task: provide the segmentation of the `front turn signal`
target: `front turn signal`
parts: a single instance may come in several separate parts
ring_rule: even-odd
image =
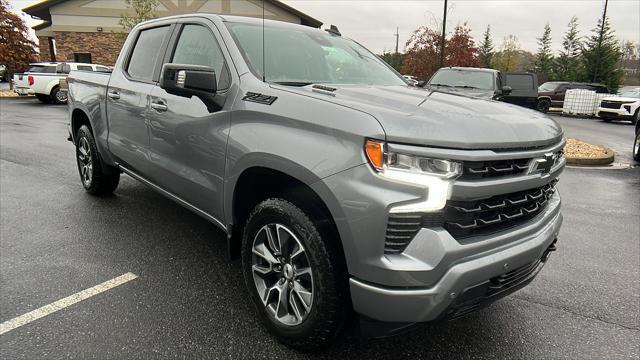
[[[383,143],[378,141],[372,140],[367,140],[365,144],[365,152],[370,163],[376,170],[381,171],[383,170],[384,156],[384,148]]]

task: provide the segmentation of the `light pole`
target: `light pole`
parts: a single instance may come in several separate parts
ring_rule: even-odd
[[[440,67],[444,67],[444,58],[445,44],[446,24],[447,10],[447,6],[448,0],[444,0],[443,21],[442,34],[441,38],[440,59]]]

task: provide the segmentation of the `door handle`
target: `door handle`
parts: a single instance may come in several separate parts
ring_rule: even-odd
[[[116,100],[120,99],[120,97],[119,93],[114,91],[115,92],[109,92],[108,91],[107,96],[110,98],[114,100]]]
[[[151,104],[151,108],[152,108],[159,112],[163,112],[168,110],[168,106],[162,102],[152,102]]]

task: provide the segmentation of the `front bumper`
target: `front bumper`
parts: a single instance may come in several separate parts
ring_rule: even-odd
[[[549,223],[537,233],[522,239],[515,245],[481,254],[452,266],[434,286],[426,288],[392,288],[373,284],[350,278],[350,288],[354,309],[360,314],[377,321],[410,323],[434,321],[446,317],[457,317],[510,293],[529,283],[537,274],[545,263],[548,252],[556,240],[562,221],[562,215],[558,212]],[[492,281],[513,275],[514,271],[522,276],[509,286],[490,293],[488,287]]]
[[[629,111],[623,106],[618,109],[604,108],[600,107],[597,109],[596,116],[603,118],[632,118],[634,114],[633,112]]]

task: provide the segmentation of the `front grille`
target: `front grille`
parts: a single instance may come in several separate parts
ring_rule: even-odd
[[[483,235],[503,230],[506,228],[518,225],[534,217],[545,209],[549,200],[555,192],[556,179],[544,186],[524,191],[496,196],[478,201],[448,201],[444,213],[444,228],[448,230],[454,238]]]
[[[388,219],[384,250],[384,254],[398,254],[403,252],[421,228],[445,228],[455,239],[463,239],[467,237],[485,235],[501,231],[524,223],[542,212],[555,192],[556,179],[544,186],[528,190],[493,197],[477,201],[448,201],[444,211],[425,214],[421,213],[412,213],[390,214]]]
[[[604,108],[615,109],[619,109],[621,104],[620,102],[608,101],[602,101],[601,103],[601,107]]]
[[[463,162],[463,173],[460,178],[464,180],[471,179],[477,179],[502,176],[524,174],[528,168],[532,159],[528,158],[523,159],[503,160],[491,161]]]

